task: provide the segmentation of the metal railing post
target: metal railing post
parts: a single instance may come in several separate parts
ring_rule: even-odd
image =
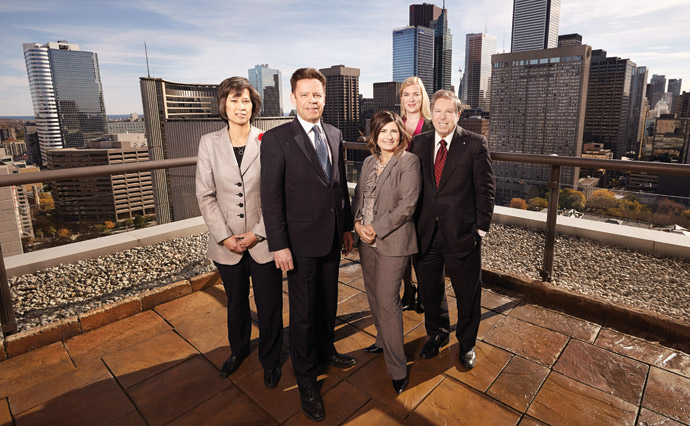
[[[8,278],[1,246],[0,248],[0,320],[2,332],[4,336],[8,336],[17,332],[17,325],[14,313],[14,309],[12,304],[12,300],[8,282]]]
[[[543,268],[540,272],[542,280],[549,282],[552,280],[556,227],[558,207],[561,168],[560,165],[551,165],[551,176],[547,186],[549,190],[548,211],[547,210],[546,232],[544,258]]]

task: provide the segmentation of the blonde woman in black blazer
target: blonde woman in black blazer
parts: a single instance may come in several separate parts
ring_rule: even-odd
[[[216,264],[228,298],[228,336],[232,353],[221,369],[221,376],[226,377],[234,372],[250,352],[251,320],[249,302],[249,282],[251,277],[258,314],[259,330],[259,358],[264,369],[264,383],[269,389],[276,388],[281,376],[279,363],[283,334],[282,311],[282,273],[274,267],[274,257],[268,247],[260,199],[260,141],[263,134],[258,128],[251,126],[250,121],[260,112],[261,97],[245,77],[233,77],[223,81],[218,88],[219,113],[229,125],[218,131],[202,135],[199,146],[196,176],[196,193],[201,213],[209,230],[208,256]]]
[[[377,342],[364,350],[371,353],[383,352],[395,392],[402,393],[408,384],[407,361],[404,350],[402,307],[399,294],[403,275],[412,255],[418,252],[418,248],[413,216],[421,188],[420,162],[417,156],[406,151],[409,138],[405,132],[401,118],[396,114],[382,110],[374,116],[371,123],[371,135],[367,144],[373,155],[365,159],[353,201],[353,210],[365,287],[377,331]]]

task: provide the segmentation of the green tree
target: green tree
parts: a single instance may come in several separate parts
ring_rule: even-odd
[[[134,225],[135,229],[140,229],[146,227],[146,220],[143,216],[139,215],[136,215],[134,218]]]
[[[548,201],[544,198],[538,197],[534,197],[536,198],[529,199],[528,202],[528,208],[531,210],[540,211],[548,207]]]
[[[615,197],[614,192],[604,189],[599,189],[594,192],[591,198],[587,200],[586,205],[587,209],[596,212],[604,214],[610,209],[614,209],[617,207],[618,201]]]
[[[584,210],[586,200],[585,196],[582,192],[573,190],[569,188],[565,188],[559,191],[559,207],[565,209],[574,209],[578,211]]]

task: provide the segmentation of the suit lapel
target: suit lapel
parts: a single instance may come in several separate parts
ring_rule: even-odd
[[[375,199],[378,200],[378,196],[382,186],[386,180],[390,177],[391,171],[395,166],[399,159],[398,155],[393,155],[393,157],[391,158],[381,174],[378,178],[377,183],[375,190]]]
[[[426,139],[419,141],[423,143],[423,150],[422,155],[425,157],[420,159],[424,165],[429,165],[422,168],[426,179],[435,187],[434,166],[435,159],[434,154],[435,143],[434,138],[435,133],[431,133]]]
[[[454,170],[459,164],[462,154],[466,148],[465,140],[467,136],[463,128],[459,130],[456,128],[453,135],[452,141],[448,150],[447,157],[438,187],[437,191],[440,191],[450,178]]]
[[[252,127],[246,143],[246,146],[242,160],[240,168],[241,173],[244,177],[244,175],[252,163],[258,158],[259,152],[259,143],[258,136],[261,132],[259,128]]]
[[[297,144],[303,152],[311,164],[315,172],[325,185],[327,184],[324,172],[321,168],[319,161],[312,143],[298,119],[296,117],[293,123],[293,136]]]
[[[225,164],[227,164],[239,173],[239,168],[233,149],[230,139],[227,127],[224,127],[221,131],[220,130],[214,139],[216,146],[216,152],[220,152]]]

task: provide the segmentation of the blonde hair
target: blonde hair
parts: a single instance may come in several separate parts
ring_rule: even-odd
[[[419,77],[414,76],[406,78],[401,86],[400,93],[400,99],[402,96],[403,90],[410,86],[415,84],[419,87],[421,94],[422,100],[420,110],[422,117],[427,120],[431,120],[431,115],[430,102],[429,98],[422,81]],[[400,110],[401,114],[400,114],[403,119],[406,118],[407,113],[405,110],[404,104],[401,99]]]

